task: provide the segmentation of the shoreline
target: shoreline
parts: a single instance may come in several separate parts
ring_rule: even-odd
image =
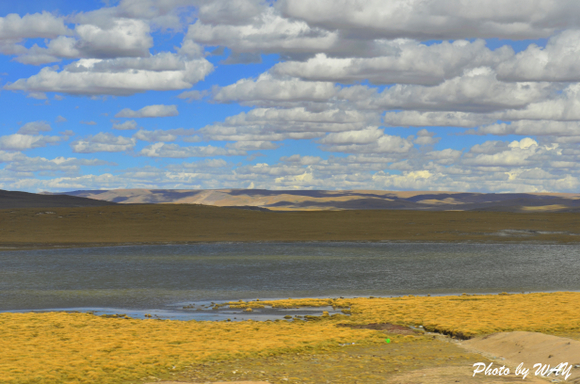
[[[232,322],[237,322],[233,320],[234,313],[220,313],[221,307],[217,311],[205,309],[203,312],[180,310],[176,307],[183,307],[184,303],[178,305],[174,305],[175,309],[168,308],[133,308],[99,307],[74,307],[52,308],[17,309],[0,310],[0,314],[11,313],[87,313],[97,316],[126,315],[133,319],[144,320],[148,318],[145,314],[153,314],[154,318],[162,320],[187,321],[206,321],[215,322],[224,321],[230,318]],[[471,293],[466,292],[458,293],[423,294],[416,293],[396,294],[385,296],[340,296],[340,300],[378,299],[376,300],[397,299],[408,297],[424,298],[433,297],[461,297],[465,296],[480,297],[514,295],[580,293],[580,290],[555,290],[553,291],[523,291]],[[278,314],[264,315],[260,313],[246,314],[243,311],[234,315],[245,317],[236,321],[263,321],[281,319],[288,313],[276,308],[266,308],[281,312]],[[256,301],[252,298],[245,299],[217,299],[188,302],[187,306],[203,306],[211,307],[210,303],[222,306],[231,303],[236,304],[241,300],[246,303]],[[272,298],[257,298],[262,302],[280,302],[288,300],[338,300],[338,298],[329,296],[305,296],[301,297],[284,298],[280,297]],[[210,314],[220,318],[206,320],[187,317],[188,312],[200,315]],[[297,308],[303,310],[318,308],[305,305]],[[322,311],[327,310],[331,315],[334,311],[326,309],[314,310],[316,312],[321,312],[318,316],[322,315]],[[159,316],[154,313],[165,313],[173,316]],[[251,318],[253,317],[265,318],[263,320]],[[130,316],[131,312],[139,316]],[[232,309],[224,308],[225,312]]]
[[[102,242],[88,243],[72,243],[68,244],[54,243],[30,243],[24,244],[4,243],[0,243],[0,252],[9,251],[36,250],[49,250],[95,248],[118,247],[147,246],[169,246],[190,245],[213,244],[294,244],[298,243],[307,244],[331,243],[360,244],[448,244],[481,245],[580,245],[580,239],[573,241],[540,240],[534,239],[528,240],[524,240],[520,239],[509,239],[501,240],[497,239],[483,240],[469,240],[465,241],[455,240],[246,240],[225,240],[203,241],[183,241],[167,242],[163,241],[155,242],[129,242],[107,243]]]

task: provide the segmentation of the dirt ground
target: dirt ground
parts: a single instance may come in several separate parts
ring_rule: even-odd
[[[374,346],[346,346],[341,351],[322,354],[287,355],[257,359],[244,359],[211,363],[193,367],[188,371],[176,375],[172,381],[152,380],[148,384],[204,383],[257,384],[293,383],[428,384],[468,383],[479,384],[512,384],[524,382],[534,384],[553,382],[580,383],[580,369],[573,366],[580,364],[580,341],[532,332],[509,332],[495,334],[464,341],[438,335],[429,334],[415,342]],[[567,381],[561,376],[539,377],[534,374],[533,364],[538,363],[555,365],[561,362],[573,364]],[[479,373],[474,376],[474,364],[480,362],[497,367],[505,366],[511,368],[510,375],[496,376]],[[515,368],[522,362],[530,371],[525,380],[515,373]]]

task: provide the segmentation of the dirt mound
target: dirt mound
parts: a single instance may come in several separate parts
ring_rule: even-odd
[[[458,344],[471,351],[480,353],[487,357],[495,358],[500,357],[505,358],[504,365],[515,368],[523,362],[523,367],[531,369],[528,377],[534,376],[536,370],[533,366],[538,363],[554,367],[561,363],[566,363],[573,366],[580,366],[580,341],[539,333],[518,331],[514,332],[499,333],[464,341]],[[580,377],[580,369],[574,367],[570,370],[571,374],[567,381],[571,382]]]
[[[470,366],[464,366],[462,367],[446,367],[422,369],[393,376],[386,381],[387,384],[448,384],[452,383],[487,384],[514,384],[523,382],[526,384],[544,384],[547,382],[535,377],[528,376],[524,382],[520,376],[518,377],[513,374],[506,376],[498,377],[479,375],[473,376],[473,368]]]
[[[391,334],[411,335],[417,333],[413,329],[404,326],[387,323],[372,323],[368,324],[339,324],[336,326],[343,327],[348,327],[354,329],[362,329],[383,330]]]

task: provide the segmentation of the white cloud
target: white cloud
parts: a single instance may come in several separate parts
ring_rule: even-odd
[[[0,163],[5,163],[14,161],[18,160],[22,160],[26,158],[27,157],[20,152],[0,150]]]
[[[377,108],[434,111],[490,112],[512,108],[522,108],[529,104],[543,99],[551,94],[552,88],[549,83],[505,83],[497,80],[493,71],[488,68],[478,68],[467,72],[462,76],[447,80],[436,86],[430,87],[415,85],[396,85],[384,91],[374,100],[369,103]]]
[[[9,164],[4,168],[7,170],[17,172],[47,172],[45,171],[75,173],[79,171],[81,166],[115,165],[116,164],[96,159],[83,159],[59,157],[50,160],[42,157],[25,157],[27,158],[20,159]]]
[[[105,27],[91,24],[81,24],[76,26],[74,37],[61,36],[49,41],[45,49],[35,44],[30,48],[18,50],[16,61],[27,64],[40,64],[58,61],[63,58],[94,58],[145,57],[150,56],[149,50],[153,45],[153,40],[149,33],[149,26],[145,21],[122,18],[109,20]]]
[[[9,14],[4,17],[0,17],[0,42],[6,41],[11,42],[17,42],[23,39],[34,38],[54,38],[60,35],[70,34],[71,32],[65,25],[62,17],[58,17],[48,12],[27,14],[22,17],[16,14]]]
[[[161,91],[187,89],[205,78],[213,69],[213,65],[204,59],[197,59],[191,60],[184,56],[176,56],[172,54],[162,53],[147,58],[91,59],[82,59],[66,66],[63,70],[59,71],[51,67],[45,67],[37,74],[25,79],[20,79],[3,87],[8,90],[32,92],[58,92],[76,95],[130,95],[151,90]]]
[[[142,108],[136,111],[126,108],[117,113],[114,117],[123,118],[130,118],[163,117],[176,116],[179,114],[176,105],[150,105]]]
[[[226,144],[226,148],[236,149],[243,151],[266,150],[271,150],[276,149],[280,146],[268,141],[239,141],[232,144],[230,143]]]
[[[544,120],[567,121],[575,121],[580,120],[580,83],[572,83],[562,90],[558,95],[531,103],[524,108],[509,110],[497,115],[497,120]]]
[[[419,170],[417,171],[405,172],[401,175],[391,174],[387,174],[383,172],[379,172],[371,177],[374,181],[384,189],[388,190],[392,189],[399,190],[426,190],[433,187],[432,180],[434,176],[429,170]]]
[[[322,160],[320,157],[316,156],[304,156],[296,154],[286,157],[282,157],[281,156],[280,161],[289,163],[293,163],[301,165],[313,165],[318,163]]]
[[[255,80],[251,79],[242,79],[234,84],[223,87],[216,90],[213,99],[219,102],[230,102],[235,101],[244,104],[252,104],[267,105],[274,102],[326,101],[337,94],[339,87],[329,82],[308,82],[293,78],[285,79],[281,79],[273,78],[269,73],[264,73]]]
[[[450,165],[456,162],[462,155],[462,151],[461,151],[448,148],[440,151],[434,151],[428,152],[425,156],[427,160],[433,160],[438,163],[444,165]]]
[[[436,85],[447,79],[459,76],[467,69],[471,69],[483,66],[494,66],[501,61],[513,56],[513,50],[505,46],[493,52],[488,49],[484,40],[477,40],[471,43],[464,40],[459,40],[451,43],[445,41],[438,44],[426,45],[410,40],[399,39],[394,41],[384,43],[382,49],[388,53],[378,57],[367,58],[355,57],[345,58],[329,57],[323,53],[317,55],[304,62],[288,61],[276,64],[269,72],[282,76],[291,76],[313,81],[330,81],[348,83],[367,80],[372,83],[377,84],[403,83],[410,84]]]
[[[500,63],[497,68],[498,78],[504,81],[546,81],[569,82],[576,82],[580,81],[580,64],[578,60],[580,53],[580,31],[576,30],[567,30],[559,34],[550,38],[545,48],[538,47],[537,45],[533,44],[523,51],[511,58]]]
[[[190,91],[187,91],[180,93],[177,97],[181,99],[185,99],[189,102],[196,100],[200,100],[208,94],[207,91],[201,91],[194,90]]]
[[[55,120],[56,123],[62,123],[67,121],[67,119],[60,115],[59,114]]]
[[[574,136],[580,134],[580,121],[562,121],[540,120],[520,120],[507,123],[503,123],[493,124],[481,127],[480,127],[472,133],[479,134],[506,135],[526,135],[549,136]]]
[[[142,149],[139,153],[141,156],[154,157],[180,158],[199,157],[224,156],[229,156],[246,155],[246,151],[235,149],[227,149],[210,145],[206,146],[186,147],[182,147],[176,144],[167,144],[162,142],[153,144]]]
[[[580,4],[574,0],[563,0],[556,2],[549,0],[536,0],[531,7],[528,0],[473,0],[466,2],[454,0],[394,0],[386,3],[381,0],[346,0],[338,2],[330,0],[284,0],[279,3],[285,16],[305,21],[311,25],[363,38],[384,38],[391,39],[404,37],[425,40],[468,38],[489,38],[518,39],[548,37],[558,30],[577,27],[579,23],[577,19],[571,16],[580,13]]]
[[[379,117],[377,113],[352,110],[329,108],[315,113],[302,107],[285,109],[269,108],[258,108],[226,118],[225,121],[204,127],[198,131],[207,139],[231,141],[276,141],[288,139],[310,139],[324,136],[325,132],[336,132],[361,130],[370,125],[379,125]]]
[[[376,127],[370,127],[363,130],[355,131],[349,131],[333,133],[328,134],[317,142],[328,145],[368,144],[375,142],[384,135],[384,131]]]
[[[113,123],[112,129],[121,130],[132,130],[137,129],[137,122],[134,120],[129,120],[122,123]]]
[[[41,132],[46,132],[51,131],[51,128],[49,124],[45,121],[33,121],[35,122],[31,122],[27,123],[20,127],[17,133],[25,135],[36,135],[40,133]]]
[[[0,136],[0,149],[5,150],[14,150],[18,151],[35,148],[48,146],[46,145],[50,144],[55,144],[62,140],[62,137],[54,136],[34,135],[17,133],[12,135]]]
[[[82,139],[80,139],[75,141],[70,145],[74,153],[84,153],[107,152],[124,152],[133,149],[136,143],[136,139],[119,136],[115,136],[109,133],[101,132],[95,135],[90,135]]]
[[[141,129],[133,135],[134,138],[140,140],[150,142],[169,142],[174,141],[178,138],[176,135],[166,132],[168,131],[160,130],[150,131]]]
[[[119,18],[125,18],[146,20],[156,28],[177,32],[181,32],[182,26],[182,16],[188,17],[192,12],[191,6],[197,5],[201,2],[197,0],[120,0],[117,6],[111,7],[107,7],[88,12],[82,12],[74,16],[73,20],[78,23],[86,24],[107,25],[112,19]]]
[[[377,132],[371,129],[368,133],[366,132],[359,136],[356,132],[350,133],[331,133],[321,140],[323,145],[320,149],[331,152],[339,152],[357,154],[357,153],[376,154],[380,153],[391,154],[403,154],[408,152],[413,147],[413,143],[409,140],[398,136],[389,135],[382,133],[379,137]]]
[[[415,127],[432,126],[437,126],[470,127],[474,127],[494,121],[498,119],[482,114],[451,111],[443,112],[429,112],[407,111],[399,112],[386,112],[383,119],[384,124],[390,126],[401,126],[406,127],[411,126]]]
[[[270,7],[264,2],[260,13],[245,19],[237,19],[239,23],[230,23],[227,18],[221,20],[216,12],[210,21],[206,13],[206,19],[201,18],[188,29],[187,38],[209,46],[226,46],[238,53],[253,52],[275,53],[282,52],[289,54],[295,53],[300,54],[305,52],[314,53],[329,50],[342,50],[339,37],[337,33],[317,28],[310,28],[305,22],[287,19],[279,15],[276,7]]]
[[[420,145],[424,146],[425,145],[433,145],[439,142],[440,138],[436,138],[434,137],[435,133],[434,132],[430,132],[425,129],[421,129],[417,134],[418,137],[414,140],[414,143]]]

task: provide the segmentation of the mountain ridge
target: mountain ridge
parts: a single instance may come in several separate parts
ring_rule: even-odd
[[[274,190],[252,189],[214,189],[210,190],[182,189],[116,189],[114,190],[80,190],[61,193],[64,195],[87,198],[121,204],[199,204],[226,207],[252,207],[277,211],[344,210],[374,210],[395,209],[437,211],[457,210],[468,211],[474,210],[516,212],[563,212],[580,211],[580,194],[567,193],[484,193],[441,191],[390,191],[368,190]]]

